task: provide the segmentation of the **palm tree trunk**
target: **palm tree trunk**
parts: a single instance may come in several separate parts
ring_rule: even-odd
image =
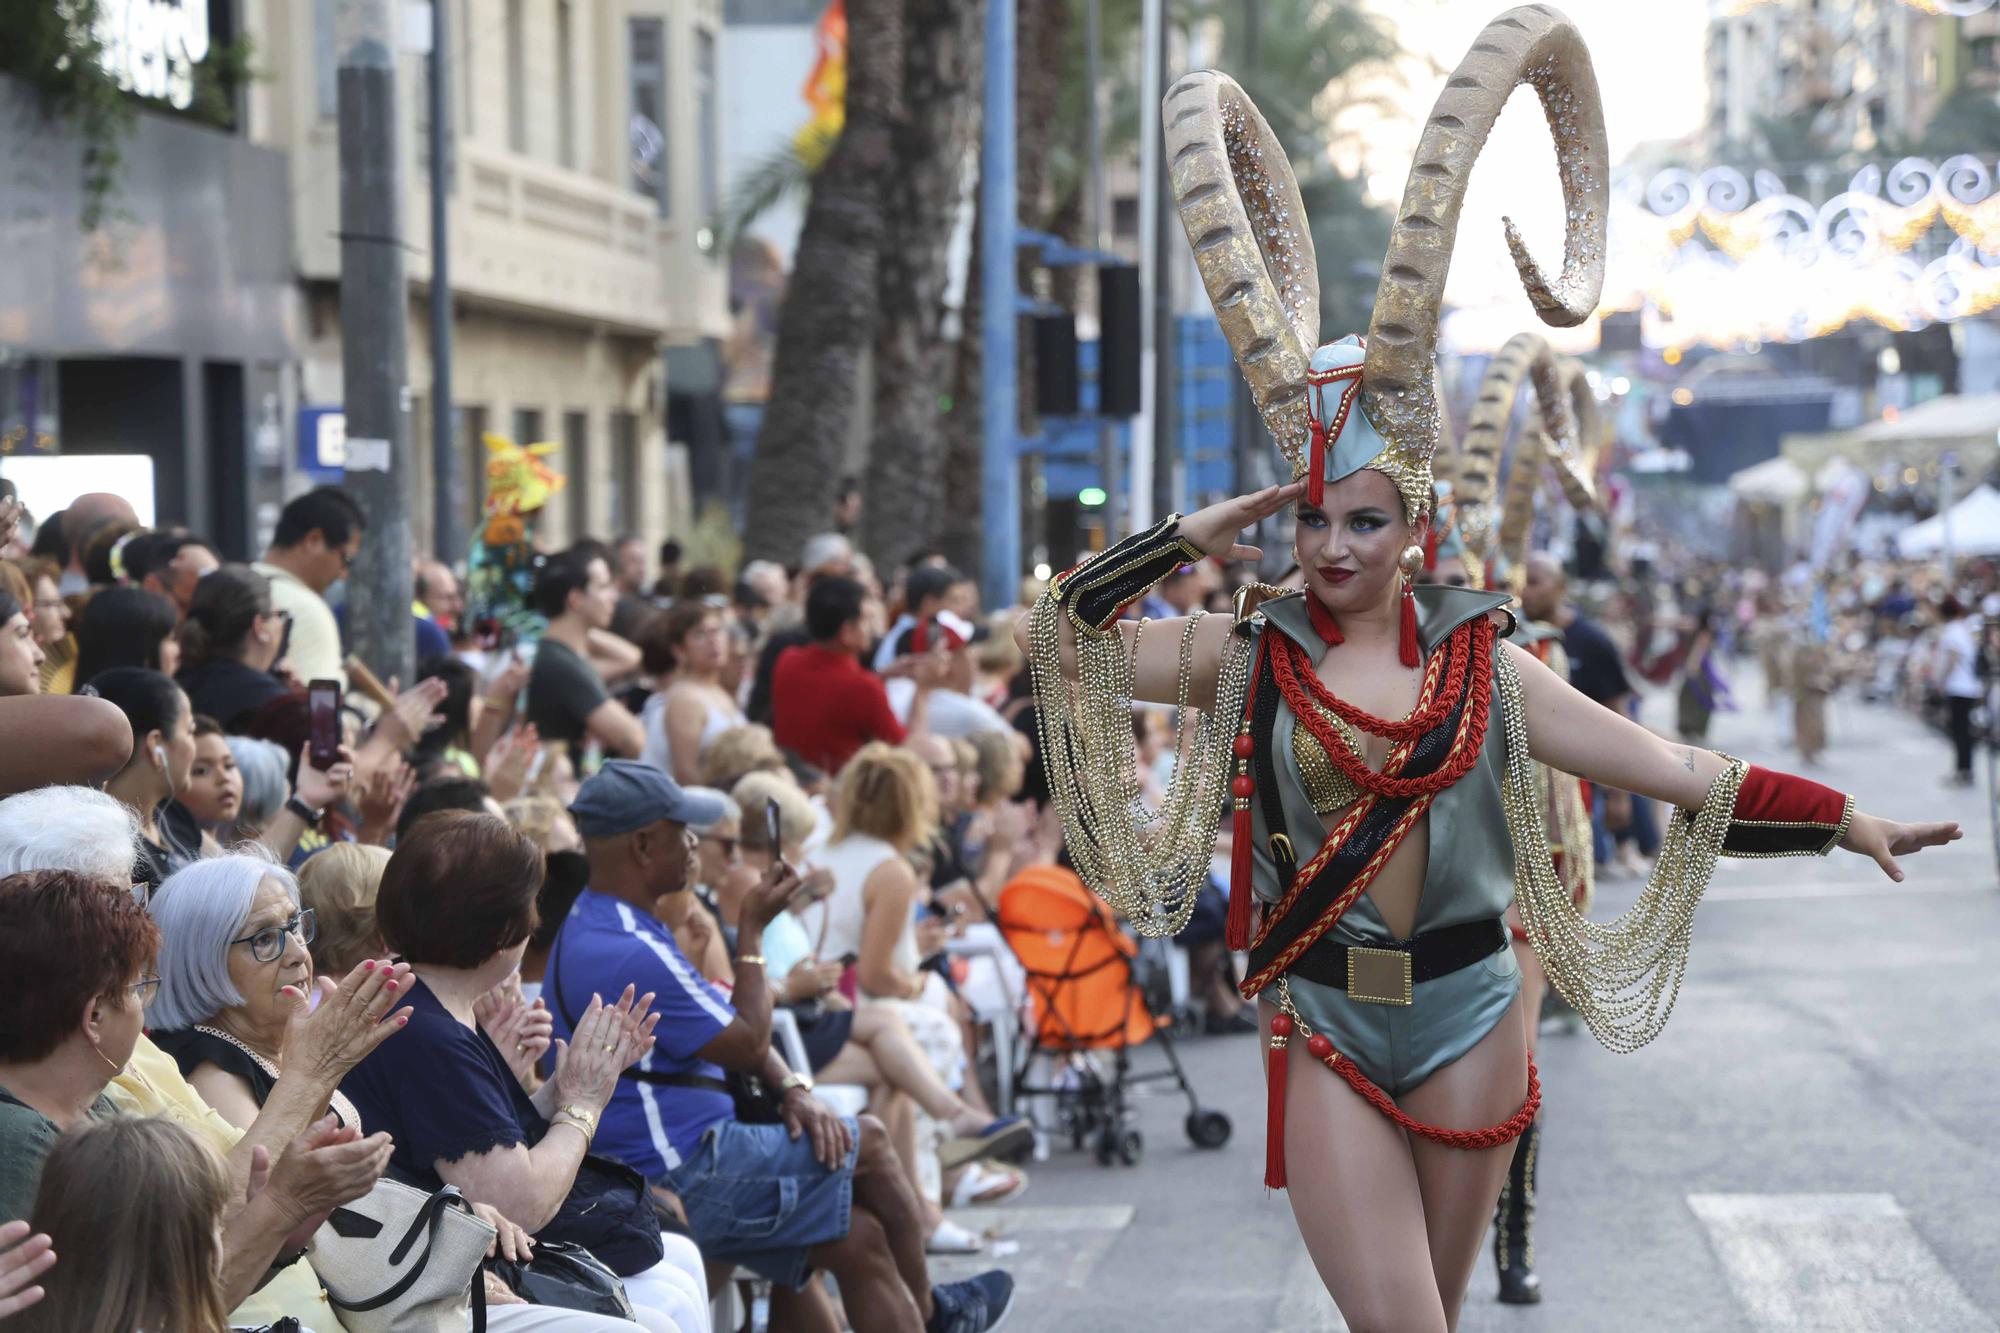
[[[874,342],[874,413],[863,509],[864,545],[884,573],[932,544],[949,517],[945,512],[943,403],[953,352],[940,336],[948,274],[947,247],[964,198],[965,163],[976,136],[982,97],[984,0],[916,0],[906,14],[903,110],[895,136],[896,175],[889,189],[877,284],[879,303]]]
[[[863,354],[873,341],[877,310],[877,271],[885,227],[885,204],[896,169],[895,126],[901,113],[904,54],[903,0],[848,0],[848,75],[844,129],[813,181],[794,268],[779,316],[770,394],[756,442],[746,527],[746,557],[795,561],[802,541],[830,525],[843,449],[853,427]]]

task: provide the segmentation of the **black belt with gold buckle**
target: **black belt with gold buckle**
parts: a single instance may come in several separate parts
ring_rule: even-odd
[[[1413,1002],[1413,985],[1447,975],[1487,958],[1510,943],[1502,918],[1494,917],[1432,931],[1387,948],[1342,945],[1323,938],[1287,970],[1291,976],[1347,992],[1353,1000],[1376,1004],[1408,1005]]]

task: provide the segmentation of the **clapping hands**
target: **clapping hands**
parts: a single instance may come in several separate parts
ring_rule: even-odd
[[[652,991],[635,998],[635,987],[628,984],[617,1002],[608,1006],[594,993],[590,1005],[576,1023],[569,1043],[557,1039],[555,1077],[559,1102],[578,1102],[599,1110],[608,1103],[621,1074],[651,1048],[659,1015],[651,1012]]]

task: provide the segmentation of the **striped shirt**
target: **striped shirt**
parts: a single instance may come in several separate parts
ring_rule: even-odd
[[[723,1069],[696,1056],[736,1018],[725,994],[705,979],[681,952],[669,928],[620,900],[584,889],[557,935],[544,975],[543,1000],[554,1016],[555,1035],[566,1041],[594,993],[612,1002],[629,983],[641,994],[655,992],[654,1010],[661,1015],[652,1048],[635,1069],[666,1074],[698,1074],[721,1081]],[[602,1117],[592,1149],[624,1162],[654,1181],[678,1167],[712,1125],[734,1117],[733,1102],[725,1092],[650,1083],[629,1076],[622,1078]]]

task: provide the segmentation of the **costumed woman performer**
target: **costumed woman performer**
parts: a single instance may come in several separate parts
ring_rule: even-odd
[[[1251,952],[1243,993],[1258,998],[1268,1042],[1267,1184],[1286,1188],[1308,1252],[1352,1329],[1452,1328],[1519,1136],[1540,1106],[1503,914],[1512,899],[1546,972],[1607,1047],[1631,1051],[1659,1032],[1677,995],[1696,906],[1719,854],[1808,855],[1840,847],[1871,857],[1900,882],[1896,857],[1959,837],[1955,823],[1903,824],[1867,815],[1830,788],[1661,738],[1589,701],[1528,654],[1500,641],[1512,624],[1496,594],[1412,585],[1432,504],[1437,316],[1467,172],[1508,94],[1522,81],[1537,87],[1554,133],[1570,223],[1562,274],[1548,280],[1509,231],[1525,287],[1546,322],[1576,324],[1595,307],[1602,278],[1607,155],[1593,72],[1576,28],[1546,5],[1513,8],[1489,24],[1447,85],[1425,131],[1386,259],[1368,338],[1317,346],[1317,278],[1296,185],[1280,148],[1240,87],[1212,71],[1180,79],[1163,108],[1175,193],[1218,317],[1296,481],[1163,522],[1054,579],[1025,624],[1051,787],[1079,873],[1144,933],[1170,935],[1184,924],[1205,879],[1220,808],[1233,806],[1230,942]],[[1653,878],[1628,913],[1606,926],[1586,920],[1553,870],[1534,763],[1665,801],[1676,808]],[[1290,506],[1306,588],[1226,615],[1121,623],[1121,611],[1181,564],[1204,557],[1256,558],[1239,534]],[[1157,813],[1137,809],[1130,708],[1135,699],[1201,709],[1200,727]]]

